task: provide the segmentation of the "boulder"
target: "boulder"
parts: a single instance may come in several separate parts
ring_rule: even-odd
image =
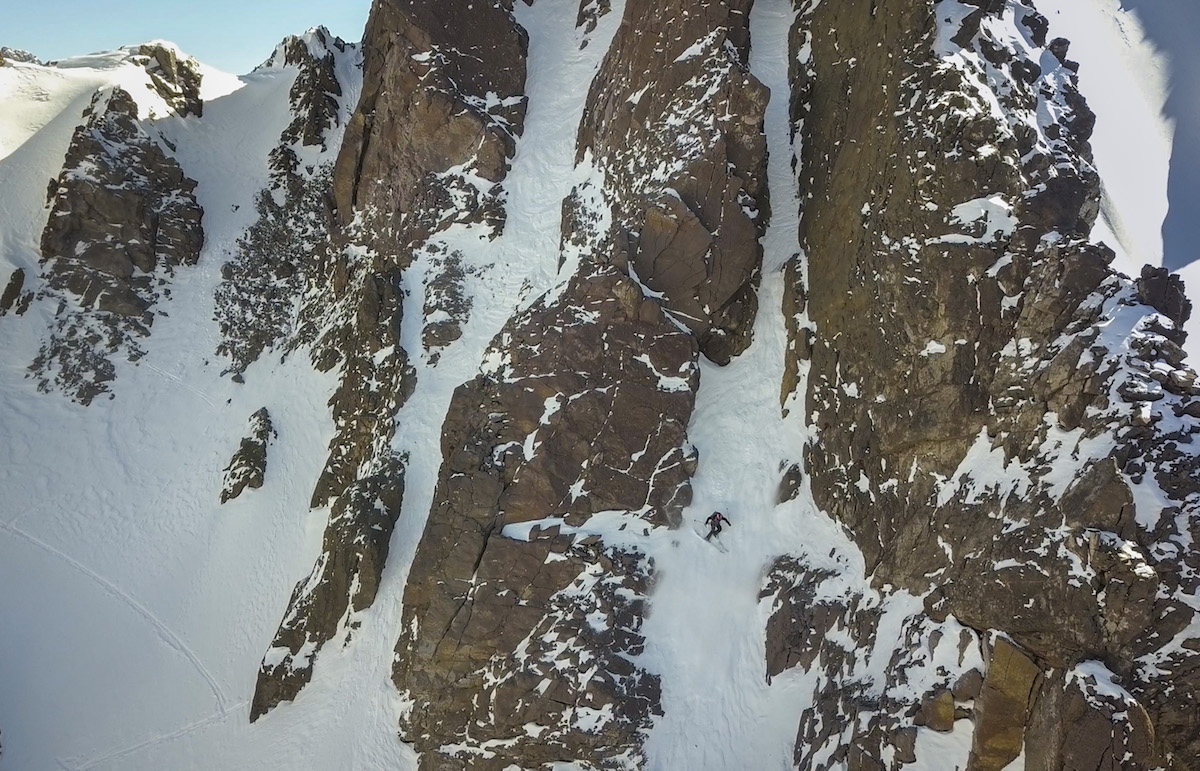
[[[251,415],[248,422],[248,435],[242,439],[238,449],[234,454],[224,471],[225,476],[220,498],[222,504],[239,496],[245,488],[258,489],[263,485],[266,473],[268,444],[276,436],[267,408],[263,407]]]

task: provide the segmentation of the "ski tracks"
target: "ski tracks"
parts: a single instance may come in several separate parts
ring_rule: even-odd
[[[106,593],[129,607],[151,625],[165,643],[186,658],[206,683],[216,702],[219,714],[227,714],[229,710],[228,699],[215,678],[205,665],[183,640],[154,613],[117,585],[61,550],[9,523],[0,522],[0,529],[35,546],[55,558],[69,565],[99,586]]]

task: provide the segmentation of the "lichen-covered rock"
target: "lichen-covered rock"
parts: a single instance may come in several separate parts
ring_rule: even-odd
[[[676,523],[690,496],[689,480],[695,460],[685,436],[698,379],[696,340],[673,325],[633,281],[608,267],[578,273],[558,295],[544,299],[510,321],[490,347],[482,374],[456,390],[443,430],[443,462],[433,506],[408,579],[394,680],[414,705],[401,722],[402,737],[422,752],[421,769],[490,768],[573,760],[601,765],[617,757],[639,758],[641,734],[658,708],[658,681],[630,661],[642,649],[641,610],[652,570],[636,544],[652,528]],[[507,737],[500,747],[488,739]]]
[[[169,292],[169,280],[177,268],[196,264],[203,243],[202,212],[193,192],[197,183],[187,177],[161,141],[138,122],[138,107],[128,92],[115,88],[97,93],[71,141],[62,172],[52,186],[51,211],[41,241],[46,286],[41,294],[59,300],[53,332],[31,367],[43,391],[58,387],[85,404],[104,391],[115,373],[110,359],[120,349],[132,361],[143,355],[137,339],[149,334],[158,300]]]
[[[390,463],[381,464],[378,474],[358,479],[335,503],[322,540],[322,552],[309,576],[297,583],[271,647],[263,658],[250,711],[250,720],[254,721],[281,702],[293,700],[311,677],[316,657],[326,643],[339,639],[344,645],[361,622],[356,615],[370,606],[374,601],[387,557],[392,532],[400,511],[404,485],[404,467],[399,458],[392,458]]]
[[[763,120],[769,92],[749,73],[749,1],[719,0],[657,2],[630,0],[624,10],[624,19],[591,88],[577,143],[578,158],[603,172],[603,189],[592,189],[593,182],[576,189],[566,204],[564,241],[585,259],[605,259],[638,279],[683,324],[699,337],[701,349],[711,360],[724,364],[749,345],[761,260],[760,238],[769,217]],[[608,228],[598,228],[598,216],[590,204],[598,197],[610,211]]]
[[[250,416],[248,423],[248,435],[241,440],[239,447],[232,457],[224,472],[225,476],[220,498],[222,504],[239,496],[246,488],[259,489],[264,483],[267,464],[267,453],[268,443],[276,436],[267,408],[263,407]]]

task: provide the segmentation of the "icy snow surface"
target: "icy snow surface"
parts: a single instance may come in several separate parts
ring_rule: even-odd
[[[253,196],[267,181],[266,157],[288,120],[288,93],[297,71],[293,68],[272,73],[212,78],[204,118],[162,118],[154,127],[180,147],[177,154],[205,210],[206,244],[198,266],[177,272],[168,317],[156,320],[146,356],[136,366],[117,359],[116,397],[82,408],[57,395],[38,395],[25,372],[52,311],[36,303],[25,317],[6,317],[0,325],[0,414],[4,415],[0,446],[0,617],[5,620],[0,642],[0,717],[6,769],[338,768],[349,765],[402,767],[403,748],[394,739],[394,713],[381,699],[396,699],[386,678],[391,646],[381,644],[379,674],[366,686],[337,696],[343,671],[313,685],[306,710],[282,711],[252,728],[246,719],[255,674],[297,577],[307,573],[328,513],[306,507],[333,430],[326,405],[336,380],[315,373],[301,356],[284,365],[265,360],[251,369],[244,387],[219,377],[212,297],[226,253],[254,215]],[[145,86],[144,70],[115,62],[117,55],[70,61],[68,68],[0,67],[4,101],[21,105],[24,124],[9,120],[0,129],[0,220],[0,277],[19,266],[35,277],[46,181],[58,172],[74,127],[96,86],[124,85],[149,113],[157,98]],[[247,416],[265,404],[278,430],[264,487],[218,507],[222,470],[241,439]]]

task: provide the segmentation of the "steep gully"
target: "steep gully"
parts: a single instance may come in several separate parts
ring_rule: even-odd
[[[795,671],[768,681],[763,633],[768,613],[758,599],[764,571],[780,553],[803,554],[812,565],[840,572],[853,564],[862,569],[857,551],[828,517],[818,512],[805,488],[797,499],[778,506],[776,498],[781,471],[795,461],[808,436],[802,405],[782,417],[779,399],[787,340],[783,316],[784,265],[800,252],[797,233],[799,206],[788,106],[788,35],[796,15],[787,0],[756,0],[750,16],[752,73],[771,89],[766,116],[769,192],[773,215],[763,240],[764,254],[758,313],[750,347],[723,368],[702,359],[699,392],[688,434],[700,456],[693,484],[694,498],[683,527],[654,541],[650,550],[659,573],[645,630],[649,643],[642,662],[663,677],[663,712],[646,745],[653,769],[777,768],[790,766],[795,738],[795,717],[806,707],[812,690],[806,674]],[[733,526],[720,538],[730,553],[721,554],[692,533],[714,509],[728,514]]]

